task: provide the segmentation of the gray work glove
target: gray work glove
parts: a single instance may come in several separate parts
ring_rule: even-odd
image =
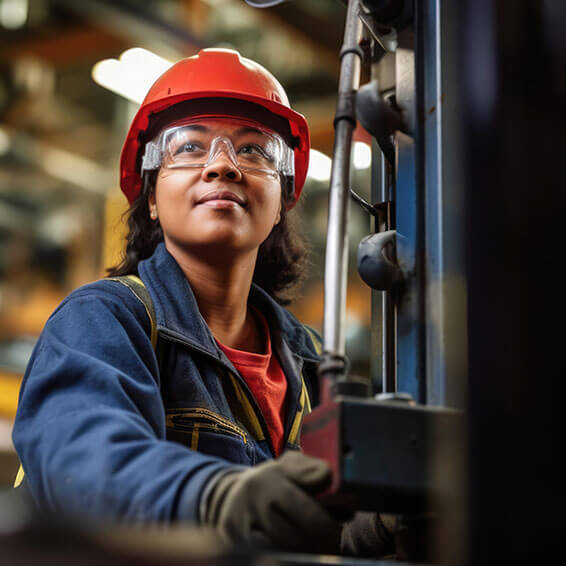
[[[389,515],[382,515],[372,512],[358,512],[351,521],[345,523],[341,534],[340,553],[344,555],[373,558],[381,558],[395,553],[395,543],[394,534],[396,527],[396,520],[395,516]]]
[[[221,535],[233,543],[246,543],[263,548],[272,548],[280,550],[335,554],[339,551],[341,524],[316,500],[316,495],[328,488],[331,482],[331,470],[324,461],[306,456],[299,452],[289,451],[278,459],[262,463],[252,468],[228,474],[220,479],[208,498],[204,520],[208,524],[215,526]]]

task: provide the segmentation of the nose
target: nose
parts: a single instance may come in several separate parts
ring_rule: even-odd
[[[221,152],[207,165],[202,169],[202,178],[206,181],[211,181],[215,179],[220,179],[225,178],[233,182],[238,182],[242,180],[242,175],[240,171],[233,161],[223,152]]]

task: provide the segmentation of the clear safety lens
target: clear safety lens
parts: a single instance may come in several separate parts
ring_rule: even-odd
[[[217,159],[221,153],[225,154],[237,168],[243,171],[275,177],[280,174],[293,176],[293,152],[279,135],[265,129],[252,121],[231,119],[227,120],[222,117],[187,120],[167,128],[155,139],[146,145],[141,170],[164,168],[204,168]]]

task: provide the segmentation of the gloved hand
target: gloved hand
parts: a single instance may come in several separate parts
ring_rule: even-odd
[[[252,468],[228,474],[220,479],[209,496],[204,519],[206,523],[215,526],[220,534],[232,542],[242,542],[265,548],[274,548],[280,550],[335,554],[339,551],[341,524],[317,500],[315,496],[325,490],[331,484],[331,470],[324,461],[306,456],[299,452],[289,451],[278,459],[262,463]]]
[[[395,552],[395,544],[394,533],[396,529],[396,517],[391,515],[381,515],[377,513],[369,512],[358,512],[351,521],[344,524],[341,536],[340,554],[361,557],[382,558]]]

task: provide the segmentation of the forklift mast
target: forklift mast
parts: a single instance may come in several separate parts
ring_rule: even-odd
[[[319,373],[323,401],[303,422],[302,442],[305,452],[326,459],[334,470],[334,483],[326,496],[327,504],[396,514],[409,561],[476,564],[539,563],[558,560],[566,527],[563,508],[566,501],[563,429],[564,371],[561,324],[556,308],[563,289],[563,262],[566,126],[566,3],[558,0],[348,0],[334,128],[336,132],[329,196],[328,234],[325,266],[324,351]],[[373,231],[359,243],[358,272],[372,290],[372,355],[370,376],[348,374],[344,344],[348,210],[350,196],[374,217]],[[353,130],[358,120],[373,137],[371,203],[364,202],[350,188],[350,150]],[[271,5],[280,2],[257,0],[248,4]]]
[[[464,196],[457,169],[445,160],[446,148],[456,148],[452,106],[443,101],[453,99],[451,69],[446,60],[452,38],[444,30],[440,3],[432,0],[419,2],[350,0],[347,10],[335,122],[336,133],[329,196],[328,232],[325,269],[324,350],[319,369],[322,402],[304,421],[301,444],[307,453],[325,459],[334,471],[334,482],[325,498],[327,505],[390,513],[398,517],[396,537],[403,540],[406,560],[424,560],[434,557],[431,526],[449,532],[451,541],[461,541],[464,503],[463,475],[464,387],[467,364],[465,325],[457,324],[466,313],[464,233]],[[352,133],[358,120],[373,137],[371,207],[374,212],[374,232],[360,242],[358,253],[358,272],[372,290],[372,331],[375,348],[370,376],[348,375],[344,355],[345,275],[347,271],[346,240],[350,186],[349,156]],[[361,65],[369,67],[370,81],[359,86]],[[381,382],[381,393],[371,397],[371,379]],[[462,553],[456,543],[446,554]]]

